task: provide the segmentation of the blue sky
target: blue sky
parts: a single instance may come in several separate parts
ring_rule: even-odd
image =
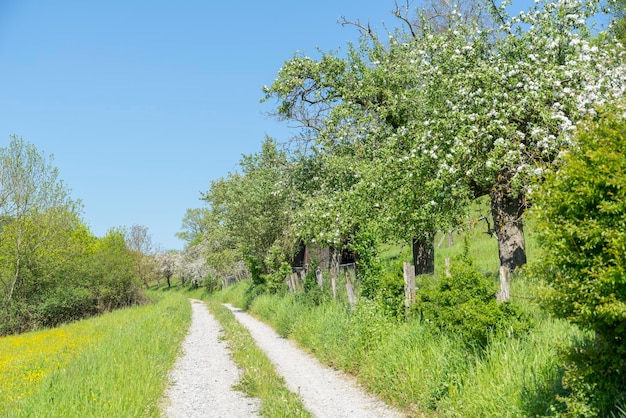
[[[222,2],[186,0],[176,2],[133,0],[84,1],[0,0],[0,147],[7,144],[12,133],[22,137],[47,154],[54,154],[54,162],[74,198],[84,201],[83,218],[97,236],[102,236],[109,228],[137,224],[148,227],[154,243],[165,249],[181,249],[184,244],[175,237],[187,208],[201,207],[200,192],[209,190],[210,182],[237,169],[241,155],[257,152],[266,134],[284,142],[293,132],[265,115],[273,106],[259,103],[262,85],[271,84],[282,64],[298,51],[314,56],[318,47],[325,51],[341,48],[359,36],[355,28],[338,25],[339,16],[371,22],[373,27],[381,28],[383,20],[393,26],[393,0],[319,0],[315,2],[255,1]]]
[[[202,206],[199,192],[208,190],[210,182],[236,169],[241,155],[257,152],[266,134],[284,141],[290,134],[287,128],[265,115],[272,106],[259,104],[262,85],[271,83],[282,64],[298,50],[314,55],[317,47],[328,50],[343,46],[357,35],[355,29],[337,25],[339,16],[373,21],[391,20],[392,1],[339,0],[310,2],[268,1],[215,2],[211,1],[84,1],[0,0],[0,146],[6,146],[12,133],[20,136],[47,154],[53,154],[62,179],[84,205],[83,218],[97,236],[102,236],[110,227],[138,224],[148,227],[154,242],[166,248],[182,249],[183,244],[175,237],[187,208]]]

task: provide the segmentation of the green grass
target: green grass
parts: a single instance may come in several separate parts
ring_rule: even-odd
[[[285,297],[264,295],[255,299],[250,311],[284,332],[326,364],[355,375],[364,386],[387,402],[404,410],[411,416],[435,413],[439,416],[487,417],[512,416],[556,416],[561,406],[555,396],[564,393],[560,384],[561,362],[559,352],[580,337],[581,333],[570,324],[545,317],[537,308],[528,307],[529,311],[535,311],[537,325],[530,334],[520,338],[502,336],[494,337],[485,350],[470,348],[453,335],[436,333],[433,328],[417,319],[402,323],[390,321],[376,309],[375,302],[361,302],[355,311],[351,311],[342,303],[328,303],[317,306],[308,305],[293,295]]]
[[[468,346],[457,335],[438,332],[418,318],[403,322],[386,317],[379,301],[360,301],[355,310],[350,310],[344,297],[334,302],[327,297],[320,304],[313,303],[303,294],[282,296],[264,294],[251,299],[248,282],[243,282],[216,295],[220,301],[234,301],[272,325],[281,335],[295,340],[324,363],[355,375],[362,385],[389,403],[403,410],[410,416],[475,417],[528,416],[559,416],[564,407],[557,397],[567,394],[560,383],[564,365],[560,354],[581,339],[582,335],[578,328],[566,322],[549,318],[537,304],[538,281],[529,279],[522,273],[512,276],[512,303],[525,315],[531,327],[530,332],[514,337],[505,333],[492,337],[484,349]],[[487,225],[484,220],[456,234],[452,247],[445,238],[440,248],[436,249],[436,270],[443,272],[446,258],[456,260],[466,251],[478,270],[498,280],[498,252],[496,239],[486,233]],[[394,265],[411,258],[409,249],[401,246],[386,246],[381,256],[385,262]],[[540,250],[535,241],[531,223],[526,230],[526,241],[529,260]],[[440,236],[434,242],[439,244]]]
[[[48,358],[41,359],[40,366],[49,371],[26,396],[5,408],[2,417],[141,417],[160,416],[159,401],[165,389],[167,375],[177,356],[181,342],[185,335],[190,322],[191,308],[186,298],[179,294],[151,294],[151,298],[157,299],[151,304],[125,309],[63,327],[70,335],[73,328],[81,328],[81,334],[88,336],[96,335],[88,344],[79,345],[75,337],[67,338],[61,344],[74,351],[71,356],[60,355],[63,349]],[[41,332],[47,344],[58,344],[53,340],[56,330],[37,332],[30,343],[41,344]],[[24,348],[28,346],[29,335],[25,333],[22,337]],[[54,363],[52,368],[45,365],[47,361]],[[51,334],[49,339],[45,337],[46,332]]]

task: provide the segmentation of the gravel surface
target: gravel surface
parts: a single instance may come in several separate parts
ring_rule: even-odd
[[[279,374],[283,376],[290,390],[300,395],[307,410],[317,417],[322,418],[367,418],[402,417],[401,413],[392,409],[368,394],[357,385],[355,380],[344,374],[323,365],[313,357],[301,350],[292,342],[279,336],[271,327],[238,309],[226,304],[236,317],[250,332],[259,347],[264,351],[275,366]]]
[[[170,379],[173,383],[166,393],[165,414],[171,418],[219,417],[230,418],[258,417],[259,402],[257,399],[245,397],[243,393],[233,390],[232,386],[237,383],[240,377],[240,371],[231,359],[225,342],[219,339],[221,328],[216,319],[212,316],[203,302],[191,299],[192,309],[192,316],[190,329],[183,343],[183,354],[177,361],[170,375]]]

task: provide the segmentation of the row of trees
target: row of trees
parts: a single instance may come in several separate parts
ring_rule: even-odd
[[[623,49],[611,34],[594,32],[589,21],[600,12],[600,2],[570,0],[550,1],[538,0],[531,9],[510,17],[506,4],[466,4],[464,8],[451,7],[436,14],[396,4],[397,28],[382,35],[361,22],[342,21],[362,32],[358,45],[349,44],[344,54],[322,52],[319,59],[298,55],[284,64],[272,86],[264,86],[265,100],[277,100],[275,116],[301,129],[287,149],[268,137],[259,153],[242,157],[240,171],[213,182],[204,197],[209,208],[191,210],[185,218],[183,236],[190,242],[202,244],[216,275],[228,276],[234,260],[245,260],[254,278],[277,271],[282,261],[289,261],[300,242],[352,250],[366,258],[371,239],[411,243],[417,275],[434,271],[433,239],[436,232],[456,226],[472,199],[489,195],[501,265],[511,272],[526,263],[523,215],[529,204],[528,192],[574,143],[572,135],[580,122],[597,113],[597,107],[622,97],[626,83]]]
[[[165,275],[166,255],[156,259],[147,228],[136,225],[130,228],[112,228],[104,237],[95,237],[81,218],[81,203],[71,197],[51,159],[22,139],[14,136],[7,147],[0,148],[0,335],[28,330],[43,326],[51,326],[116,308],[138,303],[141,299],[140,286]]]

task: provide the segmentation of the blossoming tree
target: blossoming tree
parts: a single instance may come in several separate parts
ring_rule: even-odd
[[[434,31],[425,19],[399,19],[405,26],[388,35],[388,41],[366,27],[359,46],[350,46],[345,57],[326,52],[319,60],[298,56],[285,63],[274,83],[265,89],[266,97],[279,99],[277,114],[284,119],[298,122],[329,156],[351,157],[357,173],[366,172],[375,174],[360,177],[361,198],[373,207],[387,204],[389,211],[372,211],[385,215],[378,218],[379,223],[392,222],[388,230],[406,229],[415,239],[421,230],[427,238],[442,223],[453,222],[463,197],[490,196],[501,265],[512,271],[526,262],[522,216],[527,206],[526,196],[532,182],[572,144],[571,133],[579,122],[595,112],[595,107],[623,94],[626,80],[622,47],[606,37],[595,37],[587,22],[600,10],[598,1],[559,0],[551,1],[538,0],[531,9],[511,18],[506,12],[507,4],[489,9],[499,26],[490,27],[466,20],[458,13],[453,15],[446,31]],[[410,197],[399,199],[389,198],[400,192]]]

